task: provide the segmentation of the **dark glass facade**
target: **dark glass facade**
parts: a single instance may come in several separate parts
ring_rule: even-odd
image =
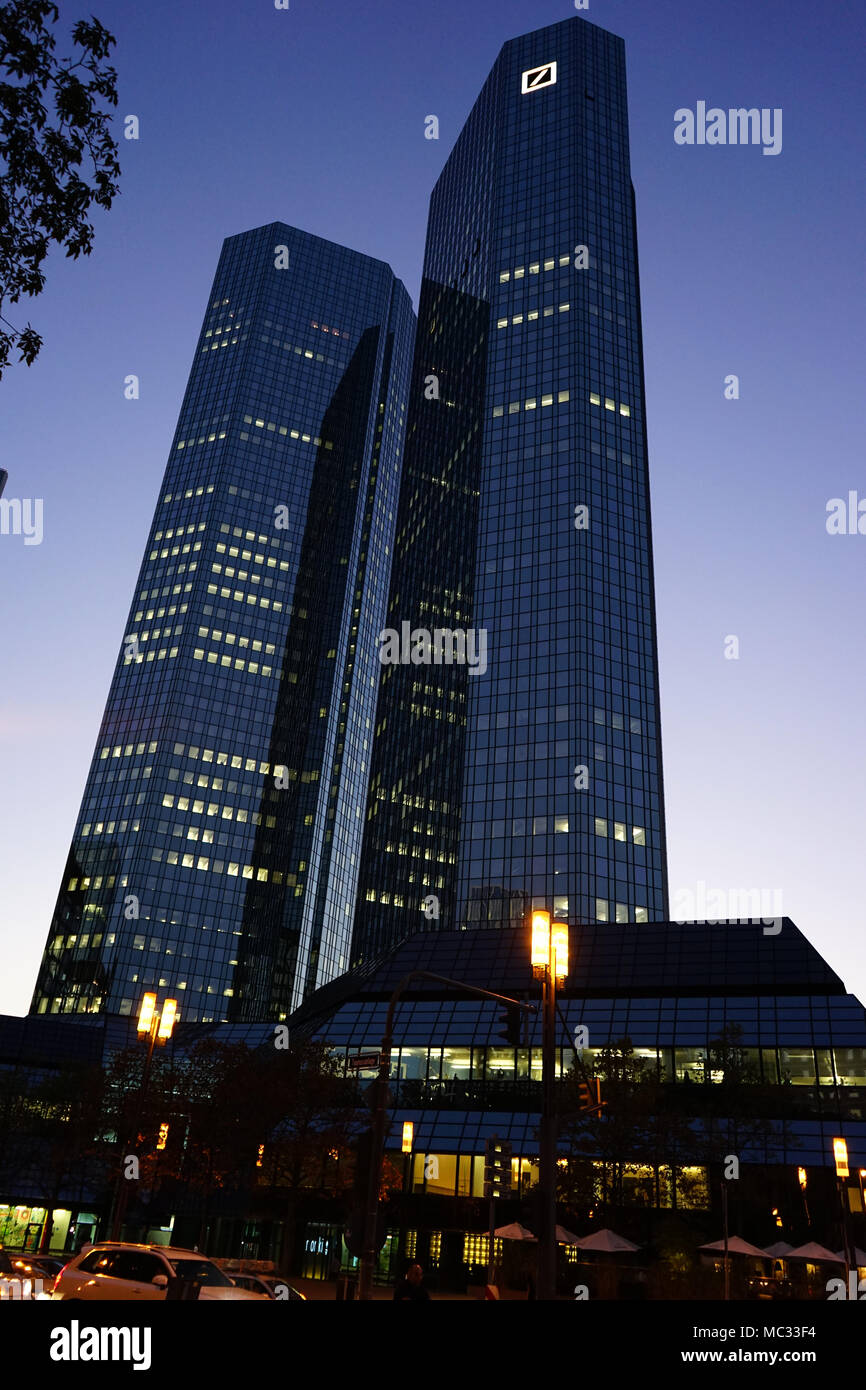
[[[386,264],[276,222],[225,240],[145,552],[32,1003],[33,1013],[135,1013],[146,989],[176,996],[186,1021],[283,1018],[309,992],[347,968],[379,670],[376,637],[385,615],[415,320],[407,293]]]
[[[851,1172],[844,1195],[857,1246],[864,1217],[859,1173],[866,1165],[866,1011],[788,918],[776,935],[746,922],[599,924],[571,927],[572,970],[560,993],[556,1043],[557,1097],[566,1099],[576,1057],[591,1072],[604,1048],[630,1040],[636,1062],[659,1077],[663,1115],[686,1117],[694,1143],[676,1127],[656,1152],[650,1174],[647,1155],[615,1147],[642,1142],[640,1123],[618,1140],[601,1127],[598,1152],[586,1150],[599,1175],[613,1153],[624,1162],[623,1202],[614,1219],[666,1208],[696,1212],[696,1246],[718,1225],[720,1152],[740,1155],[743,1184],[752,1194],[737,1207],[743,1237],[763,1246],[785,1234],[790,1244],[813,1238],[837,1250],[839,1206],[833,1140],[845,1138]],[[528,1204],[538,1176],[538,1133],[542,1098],[540,1017],[531,1014],[516,1043],[503,1040],[501,1005],[418,977],[402,990],[393,1021],[386,1149],[393,1174],[400,1171],[403,1124],[414,1124],[409,1187],[389,1209],[403,1234],[402,1254],[439,1264],[452,1262],[484,1265],[480,1246],[490,1213],[483,1197],[485,1143],[494,1136],[513,1144],[511,1205],[499,1208],[500,1221],[533,1221]],[[348,1066],[351,1057],[379,1055],[392,993],[410,971],[424,970],[538,1004],[539,984],[532,977],[526,931],[477,930],[417,933],[378,959],[330,981],[287,1019],[293,1044],[316,1037],[367,1087],[374,1070]],[[0,1018],[0,1065],[10,1095],[27,1095],[56,1072],[60,1054],[70,1063],[108,1065],[115,1053],[135,1044],[135,1019],[102,1016]],[[35,1138],[23,1169],[15,1145],[0,1146],[0,1225],[19,1205],[62,1204],[107,1235],[110,1201],[103,1165],[83,1160],[64,1170],[60,1190],[42,1139]],[[219,1200],[220,1223],[210,1225],[209,1253],[246,1254],[253,1234],[279,1253],[286,1191],[277,1186],[265,1201],[261,1189],[229,1190]],[[260,1050],[280,1065],[272,1024],[262,1021],[201,1025],[182,1021],[165,1047],[169,1069],[203,1039]],[[174,1219],[176,1243],[196,1242],[201,1220],[199,1195],[192,1208],[168,1186],[158,1197],[163,1225]],[[317,1191],[305,1214],[307,1240],[345,1231],[345,1192],[325,1204]],[[735,1028],[748,1079],[731,1088],[717,1066],[716,1040]],[[154,1212],[145,1204],[134,1219],[126,1238],[140,1239]],[[560,1156],[572,1155],[567,1107],[559,1138]],[[797,1168],[807,1169],[809,1210],[804,1212]],[[780,1234],[770,1212],[778,1205],[786,1227]],[[645,1226],[629,1227],[631,1238],[646,1239]],[[579,1028],[585,1028],[583,1054],[575,1053]]]
[[[558,996],[556,1074],[562,1078],[574,1064],[577,1029],[586,1028],[582,1063],[591,1067],[600,1050],[629,1038],[637,1055],[680,1095],[699,1128],[703,1116],[722,1113],[712,1095],[722,1077],[712,1070],[712,1045],[725,1029],[738,1028],[746,1061],[768,1104],[765,1149],[745,1153],[744,1162],[833,1167],[833,1136],[847,1138],[852,1175],[866,1163],[866,1010],[793,923],[784,917],[779,935],[765,935],[761,925],[736,922],[701,923],[593,924],[571,928],[569,977]],[[486,1140],[494,1135],[513,1142],[515,1158],[537,1160],[541,1089],[541,1012],[529,1015],[517,1046],[504,1042],[502,1006],[417,978],[403,992],[394,1012],[389,1151],[399,1152],[403,1122],[413,1121],[417,1163],[422,1171],[424,1154],[453,1155],[475,1163],[480,1179]],[[532,977],[527,932],[487,930],[416,933],[374,964],[367,964],[325,987],[291,1018],[292,1030],[325,1039],[337,1055],[371,1054],[381,1047],[391,993],[411,970],[424,970],[530,1002],[540,1001],[540,987]],[[360,1071],[362,1079],[372,1079],[375,1070]]]
[[[630,178],[624,47],[620,39],[576,17],[506,43],[486,82],[432,195],[388,623],[393,628],[465,628],[486,634],[486,670],[434,663],[388,666],[380,697],[353,958],[358,961],[421,927],[515,925],[532,905],[546,905],[570,921],[646,922],[667,917],[666,860],[653,577],[635,210]]]

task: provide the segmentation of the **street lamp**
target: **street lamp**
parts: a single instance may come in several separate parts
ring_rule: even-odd
[[[556,1293],[556,1147],[555,1090],[556,988],[568,975],[568,925],[551,921],[550,912],[540,908],[531,914],[531,961],[533,976],[542,982],[543,1005],[542,1024],[542,1115],[539,1133],[539,1183],[540,1191],[537,1290],[539,1299],[553,1300]]]
[[[411,1169],[414,1140],[414,1122],[404,1120],[402,1130],[402,1138],[401,1149],[403,1157],[403,1176],[401,1196],[402,1224],[402,1253],[405,1258],[407,1253],[406,1246],[408,1235],[409,1215],[408,1200],[412,1177]]]
[[[156,993],[148,992],[143,996],[136,1027],[137,1036],[147,1039],[147,1050],[137,1099],[139,1111],[143,1108],[150,1080],[153,1054],[156,1045],[163,1046],[171,1037],[177,1017],[177,999],[166,999],[160,1011]],[[110,1239],[118,1241],[127,1203],[128,1185],[121,1186],[123,1178],[123,1163],[121,1166],[114,1194]]]
[[[171,1038],[177,1015],[177,1001],[173,999],[166,999],[160,1012],[156,993],[146,993],[143,997],[137,1023],[137,1034],[141,1036],[146,1035],[148,1039],[148,1064],[152,1057],[155,1043],[162,1045]]]
[[[841,1137],[835,1137],[832,1142],[840,1204],[842,1242],[845,1261],[845,1274],[846,1290],[849,1285],[849,1276],[852,1263],[850,1255],[846,1209],[847,1205],[846,1197],[847,1179],[849,1175],[848,1152],[846,1140]]]
[[[798,1170],[798,1180],[802,1194],[807,1223],[808,1228],[811,1224],[806,1194],[807,1186],[807,1171],[805,1167],[799,1165]]]

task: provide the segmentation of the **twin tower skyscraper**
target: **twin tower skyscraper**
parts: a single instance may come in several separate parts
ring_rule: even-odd
[[[433,190],[417,325],[408,294],[386,264],[277,222],[224,242],[123,638],[32,1004],[32,1013],[137,1013],[144,991],[177,997],[184,1021],[281,1020],[319,986],[418,929],[519,925],[534,904],[572,922],[665,920],[668,908],[652,557],[635,211],[630,175],[624,43],[578,16],[506,43]]]

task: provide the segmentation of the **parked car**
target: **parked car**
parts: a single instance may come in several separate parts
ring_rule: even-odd
[[[180,1289],[179,1280],[188,1286],[194,1282],[200,1285],[199,1299],[204,1300],[264,1300],[268,1295],[240,1288],[211,1260],[197,1252],[176,1247],[118,1242],[99,1242],[75,1256],[55,1278],[52,1299],[63,1301],[94,1300],[165,1300],[171,1287],[172,1295]]]
[[[0,1248],[0,1299],[9,1300],[31,1300],[47,1297],[56,1271],[49,1272],[35,1257],[19,1252],[11,1252]]]
[[[263,1294],[273,1301],[306,1301],[306,1296],[281,1276],[276,1274],[246,1273],[233,1273],[229,1276],[239,1288]]]
[[[53,1280],[64,1267],[67,1262],[66,1258],[61,1258],[40,1254],[24,1257],[30,1261],[36,1271],[44,1273],[46,1278]]]

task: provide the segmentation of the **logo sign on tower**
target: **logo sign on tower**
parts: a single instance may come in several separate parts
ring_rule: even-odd
[[[557,63],[553,61],[525,71],[521,74],[521,93],[525,94],[556,83],[557,79]]]

